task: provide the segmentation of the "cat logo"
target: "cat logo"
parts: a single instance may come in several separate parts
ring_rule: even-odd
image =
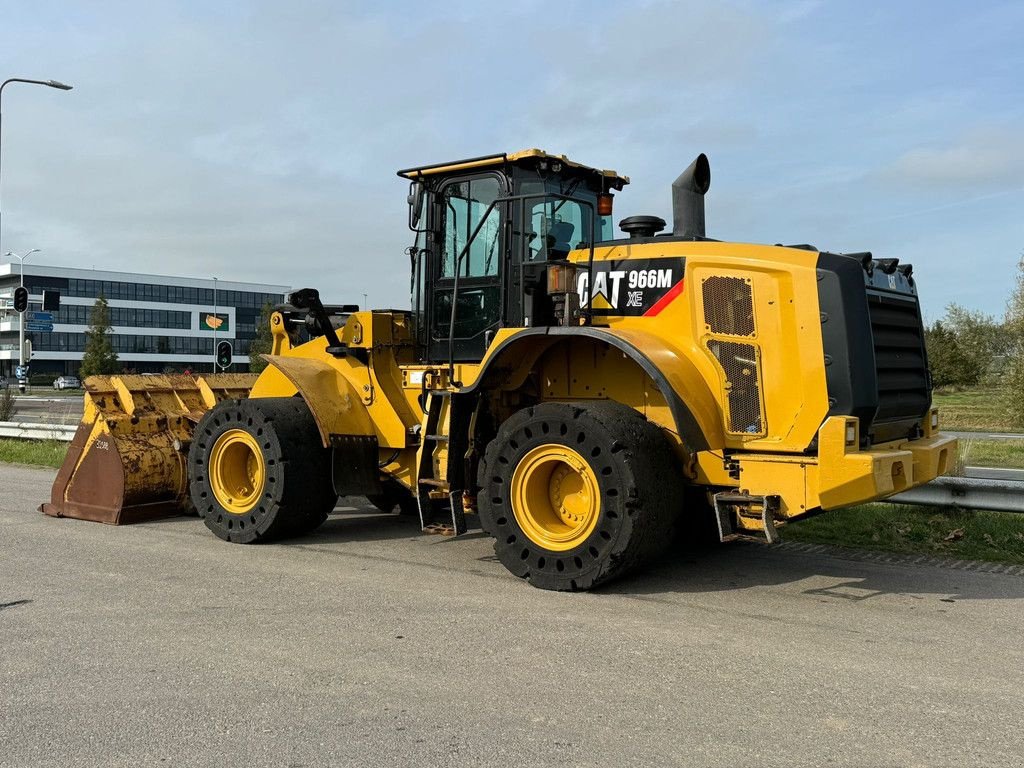
[[[577,279],[577,286],[581,307],[586,308],[589,302],[592,314],[604,316],[652,316],[657,314],[682,292],[684,283],[685,259],[678,257],[647,259],[629,259],[595,262],[593,266],[593,289],[588,291],[588,274],[586,269],[580,269]]]

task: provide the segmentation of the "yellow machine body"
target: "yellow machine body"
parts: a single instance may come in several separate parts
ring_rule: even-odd
[[[590,407],[609,423],[621,424],[621,406],[657,429],[644,439],[662,441],[684,491],[702,503],[677,504],[684,514],[713,510],[722,539],[748,534],[774,540],[775,526],[803,515],[875,500],[932,480],[952,466],[957,441],[938,432],[912,269],[865,254],[833,254],[806,246],[773,246],[714,241],[703,237],[703,195],[711,181],[703,155],[673,184],[673,232],[657,235],[666,222],[651,216],[622,220],[627,239],[610,237],[611,195],[630,180],[535,149],[400,171],[410,183],[410,226],[418,235],[411,249],[414,293],[412,310],[348,311],[325,307],[311,288],[298,292],[270,318],[273,346],[259,378],[111,377],[87,381],[86,414],[45,512],[111,521],[186,506],[189,469],[182,459],[196,422],[211,407],[238,415],[284,413],[301,398],[310,414],[309,445],[293,448],[312,462],[320,450],[332,455],[333,494],[359,492],[389,504],[396,492],[415,502],[426,530],[431,506],[450,506],[453,531],[477,508],[478,472],[502,428],[531,408]],[[518,529],[540,548],[521,554],[552,588],[584,588],[603,579],[582,561],[592,536],[605,535],[601,476],[581,452],[552,441],[532,447],[508,477]],[[544,576],[546,552],[585,574],[579,581]],[[467,318],[481,322],[471,347],[458,347],[456,331]],[[570,226],[562,205],[572,200],[591,219]],[[464,206],[463,230],[449,234],[444,223],[458,205]],[[222,401],[268,401],[267,413],[243,410]],[[206,456],[226,455],[239,426]],[[527,202],[545,195],[551,204],[535,217]],[[235,515],[254,541],[257,517]],[[473,256],[471,245],[482,231],[491,244]],[[331,483],[317,477],[318,498],[331,498]],[[290,495],[282,494],[279,508],[295,515]],[[239,531],[225,526],[217,534],[238,541]],[[488,193],[473,191],[481,179],[495,188]],[[254,478],[277,472],[268,461]]]
[[[707,242],[626,245],[595,250],[595,262],[643,259],[657,273],[657,259],[685,259],[685,271],[677,289],[654,311],[637,317],[615,314],[615,306],[627,300],[627,276],[622,276],[617,290],[609,284],[606,310],[589,328],[501,328],[479,364],[456,363],[453,368],[455,387],[445,367],[402,362],[413,358],[410,318],[402,313],[358,312],[344,326],[341,339],[351,347],[369,352],[369,365],[352,356],[339,359],[326,354],[324,338],[292,349],[281,331],[276,352],[253,389],[251,397],[303,396],[316,417],[325,447],[331,433],[374,434],[383,456],[394,457],[382,470],[414,492],[419,445],[416,433],[426,429],[423,395],[479,392],[499,412],[510,414],[528,391],[529,401],[580,402],[608,399],[631,406],[672,436],[689,482],[712,491],[734,489],[752,497],[778,496],[777,521],[883,498],[947,473],[955,456],[956,439],[939,434],[934,409],[920,420],[920,438],[891,441],[862,450],[857,418],[830,415],[817,291],[816,252],[785,247]],[[721,279],[750,287],[751,314],[742,328],[730,327],[727,313],[709,306],[716,297],[701,287]],[[729,396],[737,386],[713,352],[715,343],[741,344],[751,350],[750,365],[738,373],[756,384],[746,404]],[[757,414],[756,429],[740,428],[731,409],[746,407]],[[445,445],[435,448],[436,477],[444,477],[450,460]],[[764,530],[760,516],[738,516],[739,527],[752,531]],[[669,402],[683,402],[689,421],[683,425]],[[296,372],[298,362],[317,365],[318,374]],[[569,259],[582,266],[588,254],[577,250]]]

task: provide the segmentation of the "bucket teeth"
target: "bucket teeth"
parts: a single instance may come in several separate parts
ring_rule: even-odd
[[[93,376],[85,380],[84,415],[51,491],[51,499],[39,509],[50,516],[78,518],[113,524],[122,524],[185,512],[189,507],[186,454],[194,426],[205,412],[223,399],[246,399],[256,379],[256,374],[219,374],[197,375],[155,375]]]

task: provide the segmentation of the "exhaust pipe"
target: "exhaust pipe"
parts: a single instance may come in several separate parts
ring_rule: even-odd
[[[679,176],[672,184],[673,202],[673,236],[700,239],[705,237],[705,213],[704,196],[710,187],[711,179],[710,165],[706,155],[702,152]]]

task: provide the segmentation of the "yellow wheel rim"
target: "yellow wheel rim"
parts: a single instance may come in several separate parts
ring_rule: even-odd
[[[266,475],[264,458],[259,444],[252,435],[241,429],[230,429],[218,438],[211,451],[209,463],[209,477],[212,490],[217,501],[227,512],[234,514],[245,514],[256,506],[262,493]]]
[[[511,499],[514,516],[523,533],[537,546],[550,551],[568,551],[579,545],[589,537],[597,525],[600,509],[600,492],[596,476],[584,458],[574,450],[562,445],[546,444],[530,450],[515,468],[511,483]]]

